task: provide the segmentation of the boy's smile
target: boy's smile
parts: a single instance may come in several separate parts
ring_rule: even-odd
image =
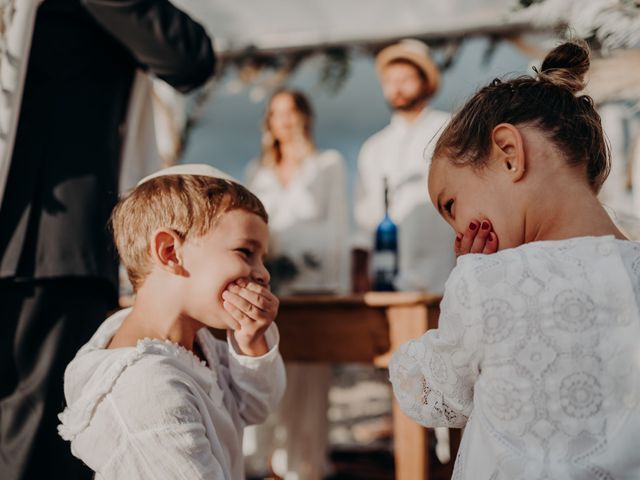
[[[187,239],[181,247],[182,260],[186,278],[181,294],[184,298],[184,314],[208,326],[216,328],[227,328],[227,313],[224,309],[222,295],[229,285],[240,279],[257,283],[263,286],[268,286],[270,277],[264,265],[264,259],[267,253],[269,237],[268,226],[258,215],[238,209],[223,214],[220,219],[207,234],[199,238]]]

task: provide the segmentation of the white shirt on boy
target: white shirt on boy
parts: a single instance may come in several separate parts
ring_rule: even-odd
[[[245,478],[241,445],[244,426],[262,422],[277,405],[285,389],[284,365],[278,350],[279,335],[276,325],[272,324],[264,334],[270,351],[261,357],[243,356],[237,352],[233,338],[228,335],[228,343],[217,339],[205,327],[198,331],[196,339],[206,359],[206,363],[184,348],[172,342],[152,339],[139,340],[136,347],[109,349],[105,348],[130,310],[126,309],[118,312],[105,321],[86,345],[81,348],[65,372],[65,394],[68,406],[60,416],[59,434],[71,443],[72,453],[96,472],[96,479],[147,479],[160,480],[235,479]]]

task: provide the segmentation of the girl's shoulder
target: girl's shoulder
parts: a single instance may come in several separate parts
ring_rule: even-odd
[[[467,290],[474,293],[477,301],[490,297],[504,295],[511,293],[533,296],[559,288],[565,288],[579,278],[588,283],[594,283],[597,278],[624,276],[622,265],[633,274],[640,278],[640,246],[638,242],[618,240],[611,236],[581,237],[562,240],[531,242],[514,248],[506,249],[490,255],[478,254],[471,254],[460,256],[445,288],[445,292],[455,290]]]
[[[612,235],[588,236],[577,237],[561,240],[540,241],[528,243],[516,248],[504,251],[514,253],[519,257],[541,262],[550,262],[554,263],[561,259],[563,260],[562,265],[573,265],[588,266],[613,256],[622,258],[623,264],[627,258],[640,255],[640,243],[636,241],[617,239]]]
[[[470,254],[459,257],[458,265],[468,269],[483,268],[494,263],[509,264],[517,264],[525,261],[540,262],[553,262],[560,256],[576,259],[593,259],[599,256],[608,256],[616,252],[624,256],[640,254],[640,242],[628,240],[620,240],[611,235],[605,236],[592,236],[578,237],[561,240],[550,240],[531,242],[512,248],[505,249],[490,255],[480,254]]]
[[[634,240],[615,240],[615,244],[623,256],[627,256],[636,257],[640,256],[640,241]]]

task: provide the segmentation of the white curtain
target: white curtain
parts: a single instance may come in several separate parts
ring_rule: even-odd
[[[26,72],[27,68],[33,30],[37,10],[42,0],[0,0],[0,204],[4,195],[16,133]]]

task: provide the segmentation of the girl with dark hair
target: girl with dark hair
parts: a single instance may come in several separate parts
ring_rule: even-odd
[[[431,200],[461,239],[482,236],[480,244],[490,239],[499,251],[493,255],[461,255],[446,285],[438,328],[402,346],[394,355],[389,369],[394,392],[404,412],[425,426],[466,427],[453,475],[457,479],[495,478],[516,479],[561,478],[599,479],[640,478],[640,458],[637,454],[640,428],[640,245],[625,238],[600,204],[596,196],[610,169],[609,152],[599,117],[589,96],[580,95],[590,61],[588,48],[581,43],[563,43],[547,55],[537,76],[495,81],[478,91],[452,119],[436,144],[428,181]]]

